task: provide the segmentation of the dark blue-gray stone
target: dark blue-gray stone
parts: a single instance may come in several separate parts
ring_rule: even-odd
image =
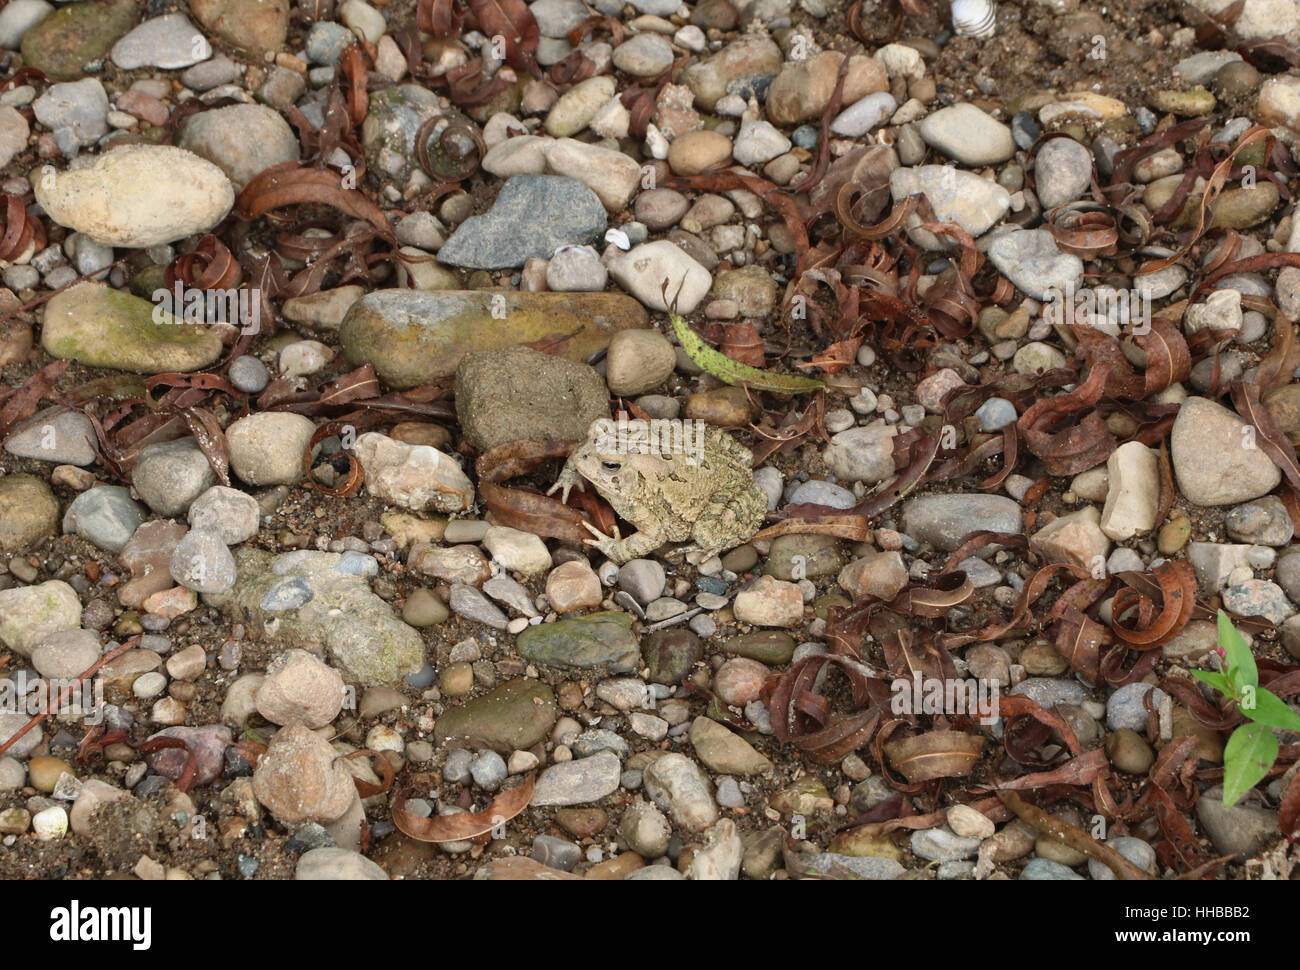
[[[438,252],[439,263],[474,269],[505,269],[522,267],[529,258],[547,259],[559,246],[588,244],[598,241],[606,228],[606,211],[593,191],[577,180],[562,176],[522,175],[510,178],[502,188],[491,210],[486,214],[469,218],[458,228]]]

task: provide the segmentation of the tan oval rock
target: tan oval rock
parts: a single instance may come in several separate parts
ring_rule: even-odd
[[[60,225],[84,233],[102,244],[127,248],[147,248],[206,232],[223,220],[234,204],[234,187],[218,166],[192,153],[173,146],[135,144],[109,151],[84,168],[52,174],[39,169],[31,174],[36,198],[49,217]]]

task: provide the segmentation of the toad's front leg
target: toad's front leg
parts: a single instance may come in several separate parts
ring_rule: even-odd
[[[607,536],[585,520],[583,524],[596,538],[585,540],[587,544],[595,547],[614,563],[620,566],[631,560],[645,556],[662,546],[668,539],[667,535],[660,529],[643,529],[626,538],[620,538],[615,527],[615,536]]]

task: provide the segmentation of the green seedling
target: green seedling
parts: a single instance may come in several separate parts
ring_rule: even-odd
[[[1269,772],[1277,757],[1279,745],[1273,728],[1300,732],[1300,717],[1276,695],[1259,685],[1258,670],[1251,649],[1223,611],[1218,610],[1219,654],[1223,661],[1223,671],[1191,670],[1192,675],[1236,702],[1238,709],[1249,721],[1234,730],[1224,749],[1223,802],[1226,808],[1234,805]]]

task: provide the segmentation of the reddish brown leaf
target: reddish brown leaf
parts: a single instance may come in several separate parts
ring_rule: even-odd
[[[892,767],[903,775],[909,783],[920,783],[942,778],[965,777],[970,774],[982,750],[984,739],[980,736],[952,730],[937,730],[887,743],[882,746]]]
[[[392,796],[391,813],[393,823],[403,834],[418,841],[440,843],[468,840],[487,833],[521,813],[531,800],[535,784],[535,775],[529,774],[520,785],[501,793],[481,812],[424,817],[405,810],[408,789],[401,789]]]
[[[236,199],[236,208],[241,218],[253,219],[286,206],[308,203],[330,206],[358,219],[368,222],[380,231],[391,235],[392,227],[385,215],[360,191],[343,187],[339,173],[328,169],[317,169],[298,162],[286,162],[265,169],[250,180]]]

